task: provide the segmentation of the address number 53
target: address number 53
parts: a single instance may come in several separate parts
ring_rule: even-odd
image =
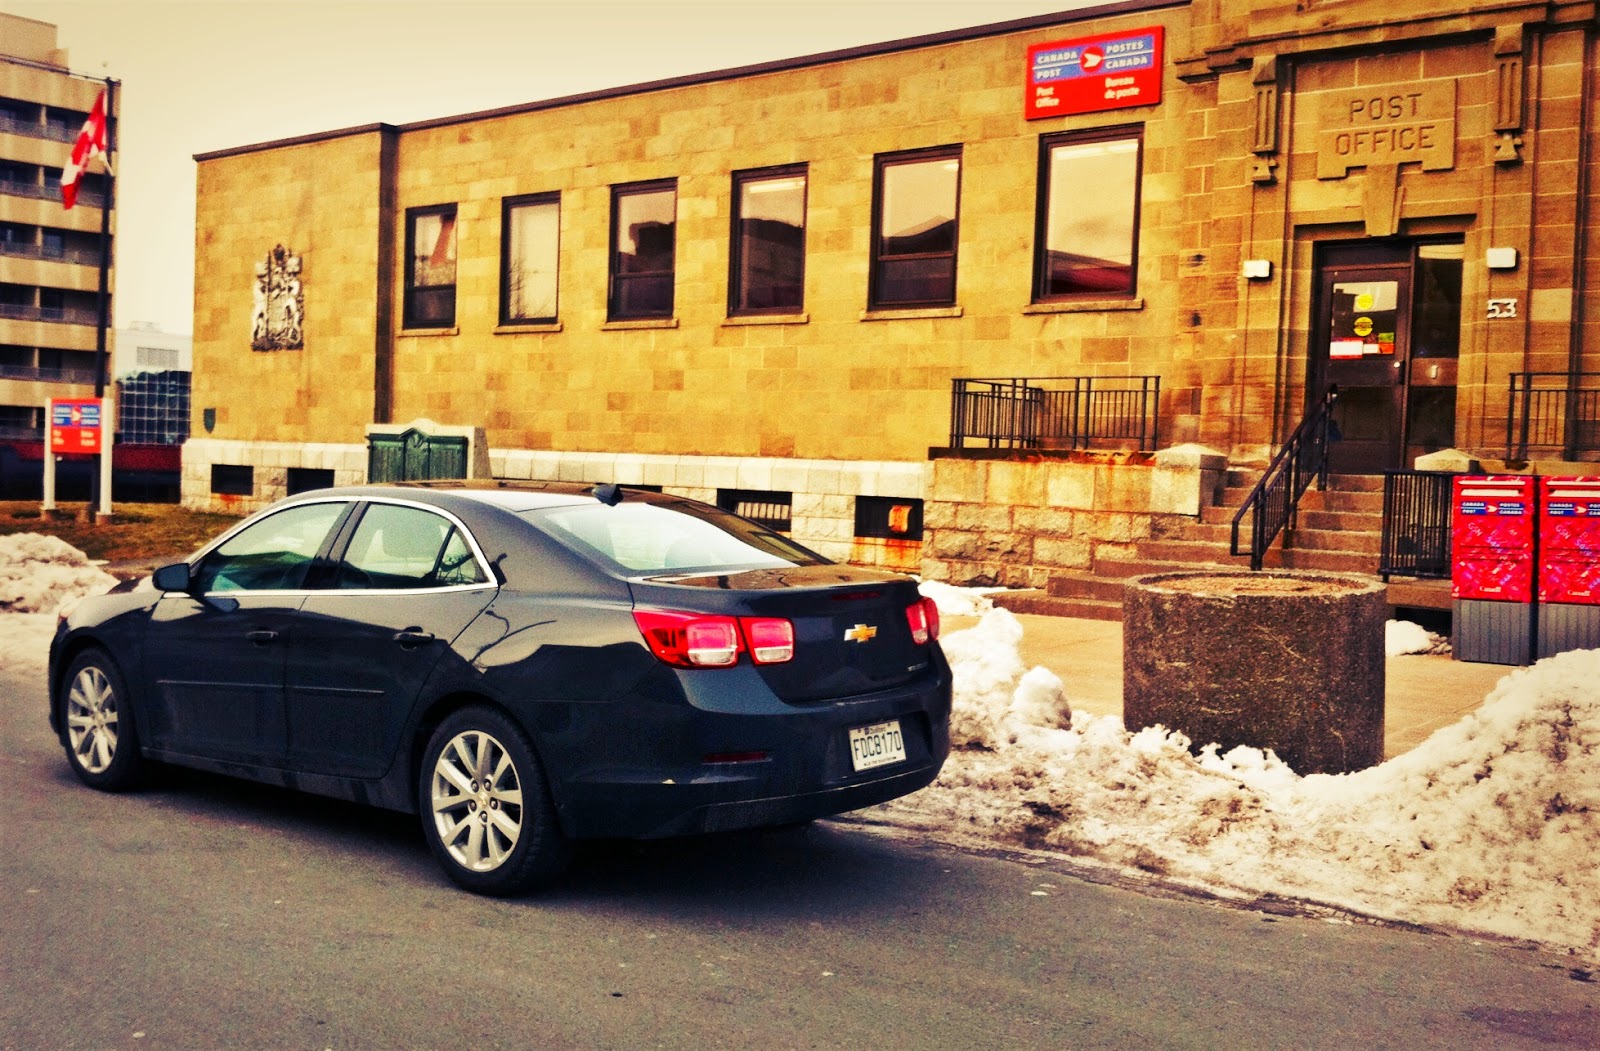
[[[1518,300],[1514,298],[1492,298],[1487,301],[1487,317],[1491,319],[1500,318],[1513,318],[1517,316],[1517,308]]]

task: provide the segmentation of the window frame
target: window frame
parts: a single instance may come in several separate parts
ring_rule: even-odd
[[[875,155],[874,163],[868,291],[868,309],[873,311],[951,307],[957,305],[961,199],[961,182],[964,148],[961,143]],[[884,255],[882,229],[886,174],[890,169],[918,164],[937,164],[952,160],[957,163],[954,208],[950,220],[952,224],[951,248],[946,252],[908,253],[891,256]],[[885,265],[888,261],[948,258],[948,296],[921,299],[889,300],[884,298]]]
[[[1143,164],[1145,137],[1143,124],[1128,124],[1102,128],[1052,132],[1040,135],[1035,206],[1035,244],[1032,281],[1032,302],[1036,304],[1063,303],[1086,300],[1133,299],[1138,295],[1138,272],[1142,210]],[[1059,146],[1130,140],[1136,143],[1132,195],[1129,277],[1126,289],[1111,290],[1090,288],[1058,293],[1048,293],[1050,206],[1052,200],[1053,178],[1052,153]]]
[[[611,191],[610,225],[608,247],[608,276],[607,321],[637,321],[666,320],[675,317],[676,299],[676,252],[678,212],[678,179],[670,178],[612,185]],[[621,231],[619,222],[624,200],[644,196],[670,192],[672,203],[672,264],[667,270],[639,271],[624,274],[619,268],[621,256],[619,245]],[[626,286],[667,278],[668,300],[665,310],[622,310]]]
[[[501,231],[499,324],[503,326],[536,325],[553,325],[559,321],[560,311],[561,211],[561,195],[559,191],[551,191],[502,198]],[[515,211],[536,207],[553,206],[555,210],[555,236],[551,263],[554,286],[553,309],[549,315],[517,316],[512,314],[511,282],[512,278],[512,219]]]
[[[405,209],[405,222],[403,328],[420,330],[453,328],[456,324],[457,291],[459,275],[449,284],[420,286],[416,284],[415,259],[416,236],[418,221],[424,218],[449,216],[451,220],[451,237],[455,239],[457,268],[460,249],[458,204],[452,203]],[[419,293],[424,291],[449,301],[448,317],[440,319],[423,318],[417,308]]]
[[[728,292],[728,317],[752,317],[799,314],[805,310],[805,286],[809,208],[809,164],[801,163],[732,172],[731,188]],[[801,216],[798,261],[798,302],[767,306],[748,306],[750,287],[743,279],[747,260],[745,238],[740,230],[743,219],[742,196],[745,186],[757,183],[801,179],[800,204]]]

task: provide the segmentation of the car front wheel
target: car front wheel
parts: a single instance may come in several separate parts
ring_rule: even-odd
[[[74,773],[87,785],[104,791],[118,791],[137,785],[144,768],[131,703],[121,673],[107,653],[93,648],[79,654],[70,665],[65,678],[64,721],[66,730],[65,751]]]
[[[526,892],[550,881],[565,868],[570,847],[559,828],[544,776],[528,738],[517,725],[496,710],[472,706],[452,714],[433,732],[424,755],[419,788],[419,804],[424,832],[432,852],[450,878],[465,889],[482,894],[502,896]]]

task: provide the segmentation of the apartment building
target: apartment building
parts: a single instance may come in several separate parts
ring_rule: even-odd
[[[62,168],[104,82],[71,73],[66,52],[57,47],[56,26],[0,12],[0,483],[7,486],[19,469],[36,479],[42,456],[46,399],[94,396],[96,389],[102,218],[106,202],[105,176],[95,171],[84,177],[73,209],[63,208],[60,184]]]

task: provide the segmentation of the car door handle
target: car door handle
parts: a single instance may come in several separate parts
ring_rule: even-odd
[[[262,629],[247,632],[245,637],[249,641],[259,646],[266,645],[275,641],[279,638],[279,632],[268,629]]]
[[[411,649],[426,644],[435,640],[435,636],[419,629],[407,629],[396,632],[392,637],[394,641],[400,644],[402,648]]]

